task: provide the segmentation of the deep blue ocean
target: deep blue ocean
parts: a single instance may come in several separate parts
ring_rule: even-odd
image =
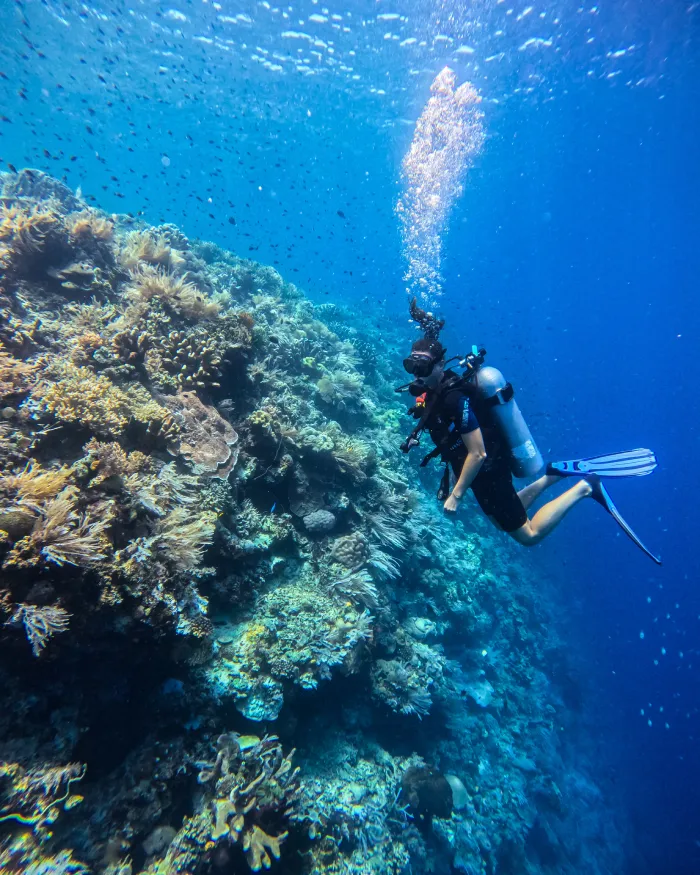
[[[455,202],[444,237],[443,296],[429,303],[446,319],[444,339],[452,354],[480,343],[517,389],[519,402],[545,458],[569,459],[639,446],[654,448],[661,464],[651,477],[613,483],[609,490],[634,529],[665,561],[658,568],[630,544],[597,504],[585,501],[534,554],[556,588],[584,687],[590,742],[606,771],[614,804],[626,808],[634,831],[630,872],[678,875],[700,873],[700,560],[697,548],[700,354],[700,4],[684,0],[603,0],[599,3],[465,0],[348,0],[337,6],[306,0],[288,6],[265,2],[207,2],[0,0],[4,45],[0,65],[0,157],[5,163],[50,171],[107,212],[132,213],[155,225],[164,222],[274,267],[315,300],[345,303],[377,326],[406,320],[406,346],[411,339],[396,202],[401,190],[400,166],[435,75],[446,65],[479,88],[485,141],[467,174],[463,196]],[[402,356],[392,345],[383,354]]]

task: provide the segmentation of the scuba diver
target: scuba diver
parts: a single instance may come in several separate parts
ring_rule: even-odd
[[[513,388],[496,368],[484,366],[485,349],[473,348],[464,358],[458,356],[445,360],[446,351],[438,339],[444,322],[418,307],[415,297],[410,306],[411,317],[423,328],[423,337],[415,341],[403,365],[414,380],[395,391],[409,391],[417,400],[410,412],[419,422],[400,448],[406,453],[419,444],[422,433],[427,431],[436,447],[421,461],[421,468],[438,456],[446,464],[437,497],[448,513],[455,512],[466,491],[471,489],[480,507],[495,526],[508,534],[521,545],[534,546],[551,533],[574,506],[587,497],[595,499],[615,520],[625,533],[641,550],[658,564],[662,561],[644,546],[617,510],[601,478],[639,476],[651,473],[657,465],[651,450],[641,449],[572,461],[548,463],[543,475],[517,492],[511,476],[526,477],[537,475],[545,465],[516,402]],[[546,489],[571,476],[582,478],[569,489],[543,506],[531,518],[528,513],[530,507]],[[445,366],[455,359],[464,370],[461,375]],[[451,471],[456,479],[451,487]]]

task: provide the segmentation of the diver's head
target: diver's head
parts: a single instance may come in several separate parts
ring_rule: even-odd
[[[445,351],[441,344],[435,339],[425,337],[415,341],[412,345],[411,354],[403,360],[404,369],[410,374],[414,376],[423,389],[431,389],[436,387],[442,377]]]

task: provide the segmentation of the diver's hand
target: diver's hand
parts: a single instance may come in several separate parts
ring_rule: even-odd
[[[457,497],[452,492],[448,497],[444,503],[444,510],[448,512],[453,513],[457,510],[461,499]]]

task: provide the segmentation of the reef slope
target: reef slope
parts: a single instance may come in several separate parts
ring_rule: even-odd
[[[276,271],[204,242],[189,241],[174,226],[149,227],[126,216],[106,216],[39,170],[0,175],[0,671],[4,704],[0,717],[0,871],[35,875],[237,872],[271,867],[290,873],[594,873],[622,871],[621,835],[592,779],[577,734],[579,698],[543,585],[524,558],[474,513],[464,523],[444,520],[429,480],[397,450],[407,426],[393,392],[402,335],[390,325],[380,333],[358,314],[334,304],[314,306]]]

